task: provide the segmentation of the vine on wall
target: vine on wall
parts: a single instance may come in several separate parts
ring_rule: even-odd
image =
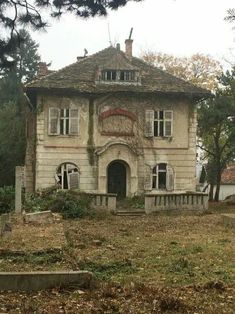
[[[88,129],[88,134],[87,149],[88,157],[90,165],[93,166],[95,162],[95,155],[94,136],[94,101],[93,99],[89,99],[89,110]]]

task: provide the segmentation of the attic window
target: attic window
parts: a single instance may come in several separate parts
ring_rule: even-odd
[[[120,71],[120,81],[135,81],[135,72],[133,71]]]
[[[117,75],[117,71],[102,71],[102,80],[109,81],[116,81]]]
[[[137,82],[138,80],[138,78],[136,74],[137,71],[129,70],[103,70],[101,73],[101,79],[102,81],[113,82]]]

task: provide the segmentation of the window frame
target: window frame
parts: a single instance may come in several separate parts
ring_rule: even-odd
[[[67,107],[57,108],[53,107],[49,107],[48,110],[48,135],[53,136],[76,136],[79,134],[80,122],[79,120],[80,116],[80,112],[78,107],[70,107],[72,108]],[[52,119],[57,120],[56,125],[56,131],[52,133],[52,128],[51,123],[52,125]],[[75,119],[75,124],[76,130],[72,132],[72,123],[73,121],[73,124]],[[77,117],[71,114],[77,111]],[[57,114],[54,113],[57,112]],[[74,128],[74,123],[73,126]]]
[[[173,111],[171,110],[154,110],[153,130],[153,136],[156,137],[172,137],[173,131]],[[166,124],[169,123],[170,121],[170,130],[171,128],[170,134],[167,134],[166,129]],[[171,114],[171,118],[166,118],[166,114],[169,113]],[[157,128],[156,126],[157,124]]]
[[[167,191],[167,163],[157,163],[152,169],[152,190],[158,190]],[[165,173],[165,188],[159,188],[159,173]],[[160,165],[164,165],[165,169],[159,169],[159,166],[162,166]],[[154,186],[155,184],[155,188]]]
[[[138,77],[136,72],[138,71],[134,70],[115,70],[107,69],[101,71],[101,81],[108,82],[131,83],[138,82]],[[111,77],[112,78],[108,79],[109,75],[110,72]]]
[[[59,183],[62,190],[69,190],[74,188],[71,188],[71,176],[75,174],[77,174],[77,187],[75,188],[79,188],[80,182],[80,173],[79,169],[77,165],[71,162],[65,162],[61,164],[57,167],[55,178],[58,185]],[[65,184],[64,179],[64,173],[66,173],[67,181],[67,188],[64,187]]]

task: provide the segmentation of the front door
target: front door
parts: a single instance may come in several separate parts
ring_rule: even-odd
[[[108,167],[108,193],[113,193],[117,194],[117,197],[120,198],[125,198],[126,196],[126,169],[125,164],[119,161],[113,161]]]

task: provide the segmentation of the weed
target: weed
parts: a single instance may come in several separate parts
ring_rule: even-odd
[[[183,302],[177,298],[173,297],[164,297],[166,298],[162,298],[160,302],[160,308],[162,312],[166,312],[171,311],[177,312],[181,311],[185,309],[185,306]]]
[[[9,211],[13,210],[14,206],[15,195],[15,191],[14,187],[10,186],[5,186],[0,188],[0,215],[4,213],[11,212]]]
[[[102,264],[100,263],[89,261],[90,262],[85,262],[83,261],[79,263],[80,268],[86,270],[92,271],[99,278],[103,280],[109,280],[113,275],[118,274],[132,274],[136,272],[137,270],[136,266],[129,260],[123,260],[121,261],[113,261],[106,264]]]

